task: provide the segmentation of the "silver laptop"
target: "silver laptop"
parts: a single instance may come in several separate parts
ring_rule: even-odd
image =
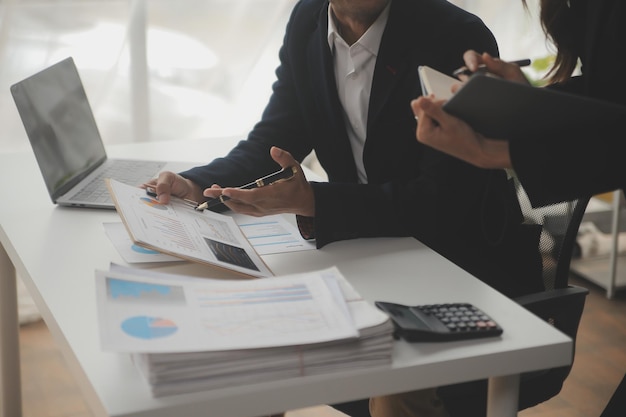
[[[154,177],[165,167],[166,163],[157,161],[140,161],[108,158],[83,86],[74,62],[71,56],[11,86],[11,92],[53,203],[71,206],[115,209],[103,179],[113,178],[131,185],[138,185]]]

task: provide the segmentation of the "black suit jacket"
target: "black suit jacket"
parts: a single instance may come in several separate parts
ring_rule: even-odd
[[[225,157],[182,174],[205,188],[214,183],[236,187],[279,168],[269,157],[269,148],[274,145],[287,150],[300,161],[313,150],[329,176],[329,183],[312,183],[316,204],[315,229],[317,245],[321,247],[333,241],[364,237],[391,236],[413,236],[510,296],[540,289],[536,231],[521,228],[521,217],[504,172],[481,170],[418,143],[415,136],[416,124],[409,102],[421,94],[417,70],[418,65],[428,65],[447,73],[462,65],[462,53],[469,48],[497,54],[497,45],[491,33],[478,18],[444,0],[393,0],[376,64],[372,86],[363,159],[369,184],[357,184],[357,173],[336,90],[331,52],[327,40],[327,18],[328,2],[324,0],[302,0],[295,7],[287,27],[272,95],[260,121],[245,140],[241,142]]]
[[[538,206],[560,201],[570,200],[580,196],[608,191],[620,188],[626,189],[626,136],[624,120],[615,120],[613,124],[600,125],[590,120],[587,129],[564,131],[558,136],[527,138],[510,143],[513,166],[533,205]],[[626,81],[624,77],[626,34],[626,3],[622,0],[572,0],[570,4],[577,26],[577,47],[579,51],[582,75],[574,77],[567,83],[552,87],[562,90],[626,105]]]

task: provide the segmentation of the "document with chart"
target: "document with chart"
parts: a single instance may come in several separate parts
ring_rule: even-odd
[[[145,190],[113,180],[108,180],[107,184],[117,210],[133,242],[141,246],[181,258],[224,268],[252,277],[264,277],[273,275],[232,218],[228,216],[207,210],[197,212],[193,206],[183,200],[174,198],[169,204],[163,204],[146,194]]]
[[[104,350],[130,354],[134,365],[146,381],[154,397],[245,385],[301,376],[343,372],[379,366],[390,366],[393,347],[393,324],[387,315],[370,303],[363,299],[336,267],[305,273],[251,280],[218,280],[112,265],[108,271],[95,271],[101,344]]]
[[[324,271],[254,280],[224,280],[197,278],[152,277],[139,274],[110,271],[96,271],[98,308],[102,346],[107,350],[133,352],[189,352],[260,348],[318,343],[358,337],[358,332],[336,278],[339,273],[335,268]]]

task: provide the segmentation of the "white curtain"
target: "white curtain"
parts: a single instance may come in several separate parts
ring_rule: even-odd
[[[498,42],[501,58],[508,60],[515,60],[525,58],[542,58],[555,52],[546,41],[539,22],[538,7],[538,0],[528,0],[528,11],[523,8],[521,0],[449,0],[453,3],[479,16],[492,31]]]

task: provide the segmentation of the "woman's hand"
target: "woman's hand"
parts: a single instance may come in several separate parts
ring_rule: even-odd
[[[466,67],[472,72],[477,72],[482,65],[488,73],[502,78],[508,80],[528,84],[529,82],[525,75],[518,65],[514,63],[510,63],[494,57],[487,53],[479,54],[473,50],[469,50],[464,53],[463,57]],[[466,75],[460,75],[459,77],[462,81],[466,81],[470,77]]]
[[[423,96],[411,102],[411,106],[418,121],[416,135],[418,141],[479,167],[484,168],[511,168],[508,140],[489,139],[476,132],[467,124],[461,120],[445,112],[442,107],[445,101],[437,100],[432,96]]]

